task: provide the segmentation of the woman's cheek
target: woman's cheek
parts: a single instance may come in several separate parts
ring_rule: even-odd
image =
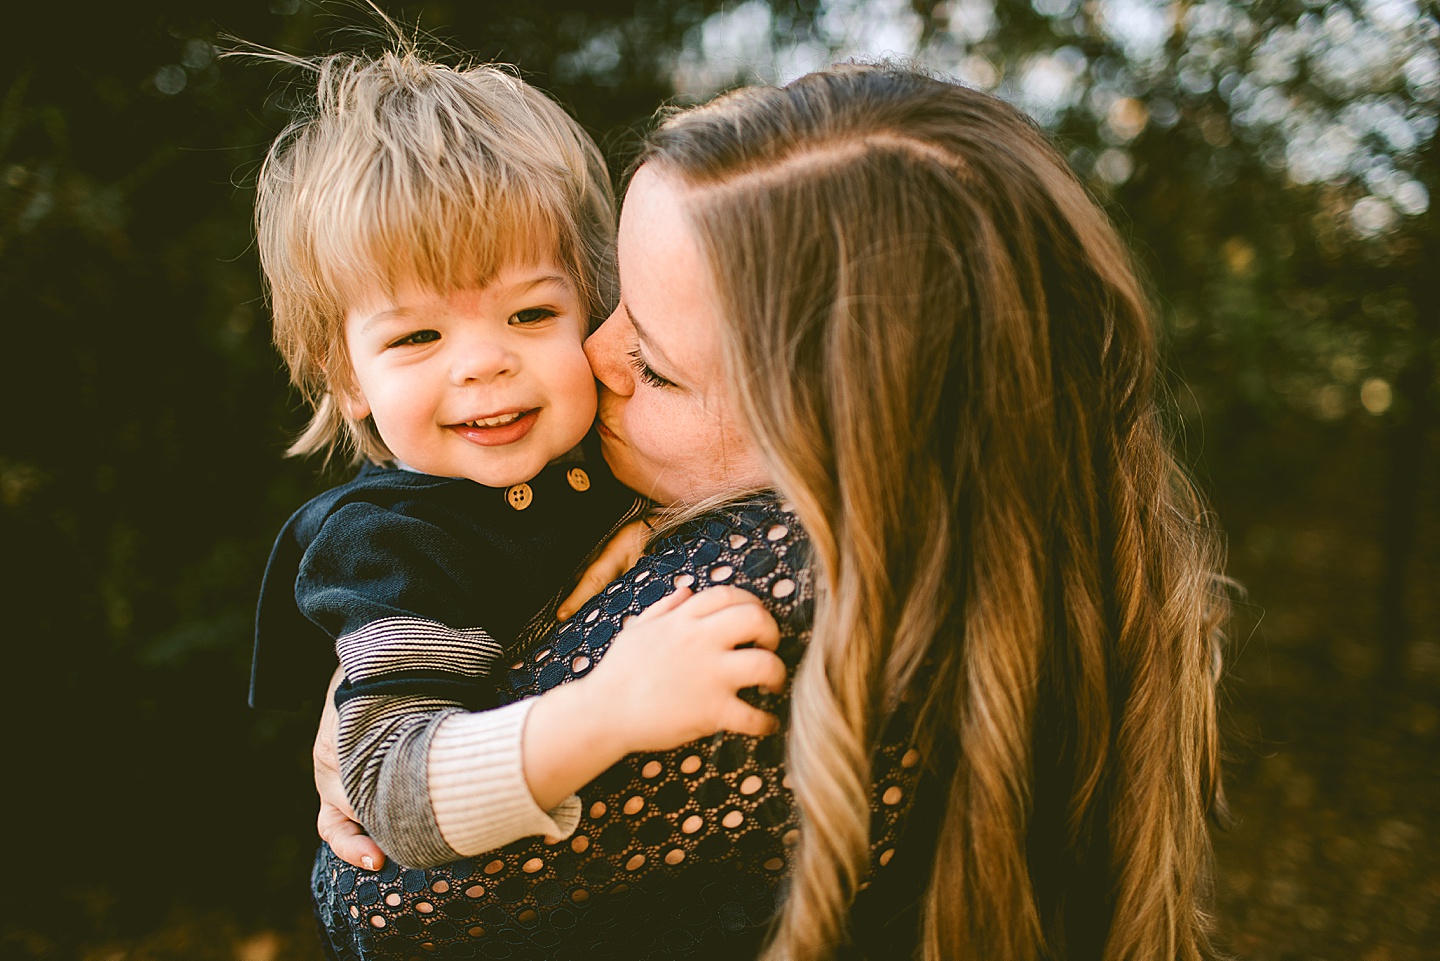
[[[696,418],[686,405],[669,396],[657,396],[659,389],[643,386],[627,404],[628,438],[638,470],[644,474],[653,496],[670,503],[692,501],[693,488],[708,482],[709,478],[698,476],[704,473],[703,453],[713,440],[706,429],[709,425]]]

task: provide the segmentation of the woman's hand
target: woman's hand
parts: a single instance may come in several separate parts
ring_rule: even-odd
[[[557,621],[566,621],[588,600],[613,580],[631,569],[643,555],[646,542],[653,530],[645,519],[624,524],[604,545],[597,556],[582,572],[574,589],[559,605],[556,615]]]
[[[355,819],[355,813],[345,793],[339,770],[337,749],[338,715],[334,705],[334,692],[343,677],[343,672],[337,668],[327,691],[312,753],[316,788],[320,798],[317,829],[319,835],[341,859],[355,866],[377,871],[385,863],[385,855]]]
[[[719,586],[694,593],[682,587],[625,624],[591,674],[542,694],[528,715],[523,737],[525,775],[537,805],[547,811],[626,755],[637,752],[667,750],[723,730],[757,736],[775,732],[778,720],[737,697],[738,691],[751,686],[777,692],[785,685],[786,667],[774,652],[779,640],[778,625],[756,597],[738,588]]]

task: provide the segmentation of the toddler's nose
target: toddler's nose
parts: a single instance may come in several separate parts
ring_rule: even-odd
[[[483,383],[515,372],[517,362],[514,353],[498,342],[488,339],[475,339],[456,344],[450,367],[452,382],[458,386],[474,383]]]

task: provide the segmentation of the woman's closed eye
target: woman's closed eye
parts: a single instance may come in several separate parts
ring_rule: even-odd
[[[408,333],[388,343],[386,347],[399,347],[428,344],[440,340],[441,336],[438,331],[431,329],[425,329]]]
[[[628,353],[632,366],[642,381],[651,386],[663,388],[667,388],[676,386],[673,382],[654,371],[644,359],[637,346],[631,349]]]

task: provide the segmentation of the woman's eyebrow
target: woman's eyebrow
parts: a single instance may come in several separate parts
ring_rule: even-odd
[[[636,319],[627,304],[622,301],[621,308],[635,330],[638,338],[666,366],[672,369],[679,369],[660,346],[649,335],[642,324]]]

